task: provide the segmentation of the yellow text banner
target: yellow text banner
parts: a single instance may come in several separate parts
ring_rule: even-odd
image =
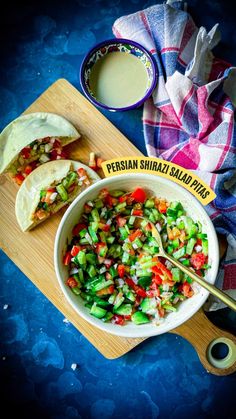
[[[110,177],[116,175],[128,173],[146,173],[163,177],[177,183],[192,193],[204,206],[210,203],[217,196],[208,185],[192,172],[178,165],[158,158],[146,157],[124,157],[115,159],[108,160],[102,163],[102,168],[106,177]]]

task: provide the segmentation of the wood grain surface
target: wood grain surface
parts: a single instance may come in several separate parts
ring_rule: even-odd
[[[6,175],[1,175],[0,180],[1,203],[0,208],[0,244],[2,249],[17,266],[89,341],[106,357],[110,359],[116,358],[126,353],[144,340],[143,338],[127,339],[111,335],[98,329],[91,325],[76,314],[65,298],[56,279],[53,262],[53,251],[55,234],[63,212],[52,217],[32,231],[27,233],[22,233],[19,228],[15,216],[15,198],[18,188]],[[82,135],[81,139],[67,147],[71,158],[87,164],[90,150],[101,155],[104,160],[124,156],[139,156],[143,154],[128,141],[126,137],[117,129],[86,99],[70,84],[65,79],[60,79],[51,86],[27,109],[25,113],[41,111],[54,112],[63,116],[73,123]],[[236,365],[226,370],[219,370],[211,366],[206,359],[206,348],[212,339],[222,335],[222,331],[214,326],[208,320],[200,310],[196,315],[183,325],[171,332],[181,335],[190,341],[195,347],[204,366],[214,374],[223,375],[231,373],[235,370]],[[236,340],[228,332],[226,336]]]

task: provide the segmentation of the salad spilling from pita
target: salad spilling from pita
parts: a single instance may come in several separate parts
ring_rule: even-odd
[[[38,112],[21,116],[7,125],[0,135],[0,173],[8,172],[15,182],[21,185],[25,178],[37,167],[47,162],[55,160],[64,159],[67,157],[62,148],[80,137],[79,133],[73,125],[65,118],[56,114],[50,113]]]
[[[16,196],[15,211],[17,220],[22,231],[26,231],[31,229],[48,218],[73,201],[79,194],[93,183],[101,179],[91,168],[79,162],[70,160],[56,160],[45,164],[35,169],[25,180],[21,186]]]

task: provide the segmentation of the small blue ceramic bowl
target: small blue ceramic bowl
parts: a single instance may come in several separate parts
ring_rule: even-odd
[[[133,41],[126,39],[110,39],[102,42],[93,47],[86,55],[82,63],[80,71],[80,82],[84,93],[89,100],[95,105],[104,109],[112,111],[123,111],[136,108],[143,104],[150,96],[156,86],[157,80],[157,68],[155,60],[147,50],[141,45]],[[90,82],[90,78],[93,67],[99,60],[109,54],[111,54],[115,52],[121,52],[133,55],[140,60],[145,68],[147,76],[147,82],[145,91],[140,98],[133,103],[129,103],[127,106],[117,107],[113,107],[101,102],[96,98],[94,93],[91,88]]]

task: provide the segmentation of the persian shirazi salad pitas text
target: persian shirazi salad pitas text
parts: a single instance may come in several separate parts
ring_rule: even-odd
[[[123,325],[130,321],[138,325],[151,322],[159,325],[168,313],[176,311],[183,300],[190,298],[194,295],[192,280],[178,268],[172,266],[170,262],[163,258],[157,256],[158,250],[158,245],[151,232],[151,223],[154,223],[161,236],[164,248],[166,252],[204,278],[209,267],[208,260],[208,236],[203,232],[201,223],[192,219],[186,212],[181,202],[169,202],[164,198],[148,195],[144,189],[138,187],[131,192],[127,192],[119,190],[109,191],[105,189],[101,190],[97,198],[84,204],[84,212],[72,230],[72,238],[63,257],[63,263],[68,266],[68,278],[66,283],[73,293],[81,297],[89,309],[91,314],[105,322]],[[138,217],[144,217],[137,227],[136,221]]]

